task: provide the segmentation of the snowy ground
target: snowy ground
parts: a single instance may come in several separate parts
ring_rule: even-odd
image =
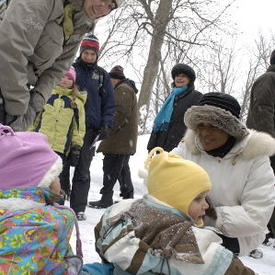
[[[87,219],[86,221],[79,222],[84,258],[84,263],[91,263],[101,260],[95,251],[94,246],[94,235],[93,230],[95,225],[96,225],[104,211],[105,210],[100,210],[92,209],[87,207],[86,211]],[[130,163],[133,183],[135,188],[135,198],[141,197],[146,191],[142,181],[138,176],[138,170],[142,165],[147,155],[146,144],[147,144],[148,136],[139,136],[138,143],[137,153],[130,159]],[[255,271],[258,275],[275,275],[275,248],[263,246],[261,248],[265,256],[261,259],[254,259],[250,257],[242,257],[241,259],[244,263]],[[100,199],[99,191],[102,185],[102,154],[96,154],[96,155],[92,162],[90,172],[91,170],[91,186],[88,200],[95,200]],[[114,200],[120,200],[119,195],[119,188],[117,183],[114,191]],[[75,236],[73,236],[71,242],[73,248],[75,248]]]

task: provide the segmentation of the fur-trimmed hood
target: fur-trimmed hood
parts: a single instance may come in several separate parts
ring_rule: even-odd
[[[242,139],[236,142],[236,143],[228,154],[223,158],[228,158],[234,156],[234,155],[244,159],[250,159],[261,156],[267,156],[269,157],[275,154],[275,139],[270,136],[270,135],[265,133],[247,129],[248,135]],[[183,141],[185,142],[186,146],[193,154],[197,154],[202,151],[201,147],[199,143],[199,139],[194,130],[188,129],[184,137]]]
[[[215,106],[209,105],[205,105],[201,106],[193,106],[187,110],[184,116],[184,120],[185,124],[189,129],[196,130],[199,123],[208,123],[220,129],[239,140],[243,138],[248,135],[248,129],[238,118],[228,111],[224,109]]]

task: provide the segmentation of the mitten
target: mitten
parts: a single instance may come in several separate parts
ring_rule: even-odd
[[[70,166],[75,167],[76,167],[79,161],[81,149],[81,146],[77,145],[73,145],[71,148],[68,158],[68,159]]]
[[[108,125],[103,125],[100,129],[100,133],[99,140],[102,140],[107,138],[109,133],[109,129]]]
[[[45,99],[41,93],[37,91],[33,90],[31,90],[30,93],[30,99],[29,104],[33,109],[33,110],[37,113],[43,110],[43,107],[46,102],[45,103]]]
[[[205,215],[203,219],[204,223],[204,225],[208,226],[212,226],[215,227],[216,222],[217,218],[217,214],[214,206],[211,201],[209,197],[206,197],[206,202],[208,203],[209,207],[209,208],[205,210]]]

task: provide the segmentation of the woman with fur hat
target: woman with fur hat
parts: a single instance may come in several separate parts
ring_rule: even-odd
[[[58,177],[62,169],[62,161],[58,155],[50,148],[45,135],[39,133],[29,132],[14,132],[10,127],[0,124],[0,146],[2,153],[0,160],[0,173],[1,177],[0,188],[0,274],[54,274],[59,275],[81,274],[82,258],[74,255],[69,242],[75,221],[74,212],[68,208],[57,205],[53,202],[59,198],[60,186]],[[77,251],[79,256],[82,256],[79,237],[79,232],[77,227]]]
[[[148,151],[158,146],[163,148],[164,150],[169,151],[176,147],[184,135],[186,127],[182,119],[187,109],[193,105],[196,105],[202,96],[200,92],[196,91],[194,87],[194,82],[196,78],[196,75],[193,69],[189,66],[185,64],[178,64],[173,67],[171,72],[173,80],[172,86],[172,90],[170,94],[166,99],[154,121],[153,128],[147,147]]]
[[[150,153],[145,163],[145,168],[142,174],[145,178],[149,194],[140,199],[123,201],[108,208],[95,228],[96,248],[103,261],[112,263],[114,267],[113,274],[166,274],[223,275],[239,275],[243,274],[254,275],[253,271],[243,265],[231,252],[220,245],[221,240],[211,228],[206,229],[202,228],[204,215],[208,205],[205,199],[207,193],[211,188],[210,180],[205,170],[193,162],[184,159],[174,154],[166,152],[161,148],[155,148]]]
[[[223,245],[238,255],[247,255],[264,241],[267,228],[267,224],[272,213],[275,201],[274,177],[268,156],[275,154],[275,140],[267,134],[247,129],[239,118],[241,108],[237,100],[228,94],[220,93],[208,93],[203,95],[198,106],[193,106],[185,113],[184,120],[188,128],[183,140],[173,152],[202,166],[209,174],[213,187],[209,195],[216,213],[213,220],[206,219],[206,225],[211,224],[216,227],[223,239]]]

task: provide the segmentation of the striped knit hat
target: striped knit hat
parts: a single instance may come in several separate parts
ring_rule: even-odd
[[[80,55],[81,55],[83,51],[87,49],[91,49],[96,52],[97,56],[100,48],[99,41],[97,37],[93,34],[86,34],[83,39],[80,46]]]

